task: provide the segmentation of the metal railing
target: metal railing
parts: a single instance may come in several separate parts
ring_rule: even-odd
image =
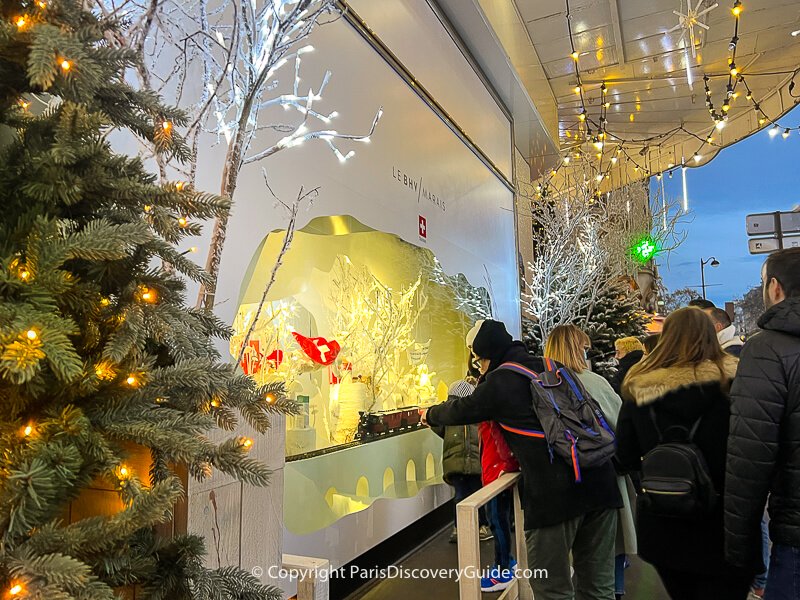
[[[459,583],[459,600],[481,600],[480,577],[481,566],[478,509],[507,489],[513,489],[513,510],[515,525],[515,556],[517,560],[517,572],[525,572],[528,568],[526,543],[524,529],[524,521],[519,492],[520,473],[507,473],[456,505],[456,513],[458,536],[458,557],[461,573],[475,573],[475,577],[462,576]],[[527,579],[517,576],[500,597],[500,600],[533,600],[533,592]]]

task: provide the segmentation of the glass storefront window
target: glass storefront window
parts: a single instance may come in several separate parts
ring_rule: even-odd
[[[244,353],[241,368],[259,383],[283,382],[288,394],[299,404],[299,413],[287,418],[286,457],[305,458],[336,449],[413,431],[420,427],[417,409],[446,399],[449,384],[465,375],[468,357],[463,338],[476,319],[489,316],[490,304],[487,290],[470,285],[463,275],[448,275],[430,250],[410,244],[394,235],[372,230],[349,216],[319,217],[297,232],[270,289]],[[255,254],[246,275],[230,348],[234,358],[240,354],[245,334],[256,317],[259,302],[270,277],[286,232],[278,231],[268,235]]]

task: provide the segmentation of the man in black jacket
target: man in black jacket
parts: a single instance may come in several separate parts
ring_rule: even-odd
[[[770,535],[773,545],[765,600],[800,599],[800,248],[778,251],[768,258],[762,270],[762,277],[766,312],[758,322],[763,331],[745,343],[737,376],[732,387],[731,420],[726,472],[725,513],[726,556],[730,563],[743,567],[761,564],[760,520],[769,494]]]
[[[617,517],[616,509],[622,506],[613,466],[610,461],[600,467],[582,470],[582,482],[576,483],[572,469],[557,456],[551,460],[545,440],[503,431],[507,441],[520,464],[523,481],[522,498],[530,569],[547,569],[547,577],[530,579],[536,600],[572,600],[575,596],[570,575],[570,551],[573,558],[579,598],[586,600],[608,600],[614,597],[614,558]],[[518,363],[536,372],[544,371],[543,359],[529,355],[523,343],[513,341],[502,322],[487,320],[480,324],[470,348],[480,362],[483,378],[471,396],[460,398],[451,397],[448,402],[428,408],[422,419],[431,425],[460,425],[492,420],[512,428],[538,430],[542,427],[533,410],[529,379],[508,370],[494,371],[505,362]]]

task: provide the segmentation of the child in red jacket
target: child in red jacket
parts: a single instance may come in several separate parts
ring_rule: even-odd
[[[511,490],[507,490],[490,500],[486,507],[487,516],[494,537],[495,555],[495,565],[488,577],[483,577],[481,581],[481,590],[487,592],[494,592],[506,589],[513,580],[512,570],[514,565],[511,553],[512,540],[510,523],[512,499]],[[484,486],[494,481],[504,473],[519,471],[519,464],[507,444],[501,428],[495,421],[479,423],[479,433],[481,441],[481,453],[482,481]]]

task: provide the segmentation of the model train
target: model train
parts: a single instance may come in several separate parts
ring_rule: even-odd
[[[409,407],[392,411],[369,412],[359,411],[360,418],[357,431],[355,435],[355,440],[368,441],[417,429],[423,427],[418,407]]]

